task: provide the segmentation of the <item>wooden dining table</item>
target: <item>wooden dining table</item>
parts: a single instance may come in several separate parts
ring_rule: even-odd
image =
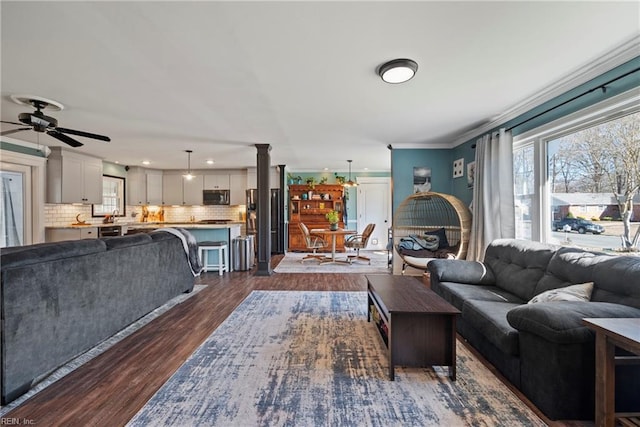
[[[342,263],[351,264],[351,260],[349,258],[341,259],[336,259],[336,237],[339,235],[347,235],[356,234],[356,231],[339,228],[337,230],[323,229],[311,229],[310,232],[312,234],[317,234],[325,236],[330,235],[331,237],[331,256],[320,260],[320,264],[329,264]]]

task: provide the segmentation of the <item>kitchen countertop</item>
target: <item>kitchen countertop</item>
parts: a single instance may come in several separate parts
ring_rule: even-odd
[[[129,228],[141,229],[150,228],[167,228],[174,227],[200,229],[225,228],[236,227],[241,226],[242,222],[234,222],[223,224],[202,224],[195,222],[197,223],[140,223],[130,224],[126,226]]]
[[[164,228],[175,227],[201,229],[224,228],[239,226],[245,223],[238,220],[224,224],[205,224],[196,222],[192,223],[188,222],[184,223],[170,222],[159,223],[155,222],[143,222],[128,223],[122,222],[79,225],[55,226],[50,226],[44,228],[46,229],[67,229],[86,228],[97,227],[95,228],[118,226],[126,227],[132,229]]]

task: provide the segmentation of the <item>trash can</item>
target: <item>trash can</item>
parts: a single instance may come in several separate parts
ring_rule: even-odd
[[[233,252],[233,267],[234,271],[246,271],[252,269],[254,262],[254,257],[253,236],[240,236],[232,240]]]

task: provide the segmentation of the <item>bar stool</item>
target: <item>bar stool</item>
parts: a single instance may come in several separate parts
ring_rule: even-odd
[[[230,272],[229,263],[229,256],[227,243],[224,241],[204,241],[198,243],[199,256],[202,263],[204,272],[213,271],[218,271],[220,276],[225,272]],[[218,255],[217,260],[217,264],[209,260],[209,251],[217,251]]]

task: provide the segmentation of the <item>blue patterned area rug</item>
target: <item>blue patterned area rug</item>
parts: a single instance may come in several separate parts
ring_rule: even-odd
[[[449,381],[447,368],[397,368],[395,381],[388,381],[388,364],[384,345],[373,324],[366,321],[367,298],[365,292],[322,292],[254,291],[192,355],[128,424],[134,426],[465,426],[545,426],[543,422],[462,345],[458,342],[457,381]]]

